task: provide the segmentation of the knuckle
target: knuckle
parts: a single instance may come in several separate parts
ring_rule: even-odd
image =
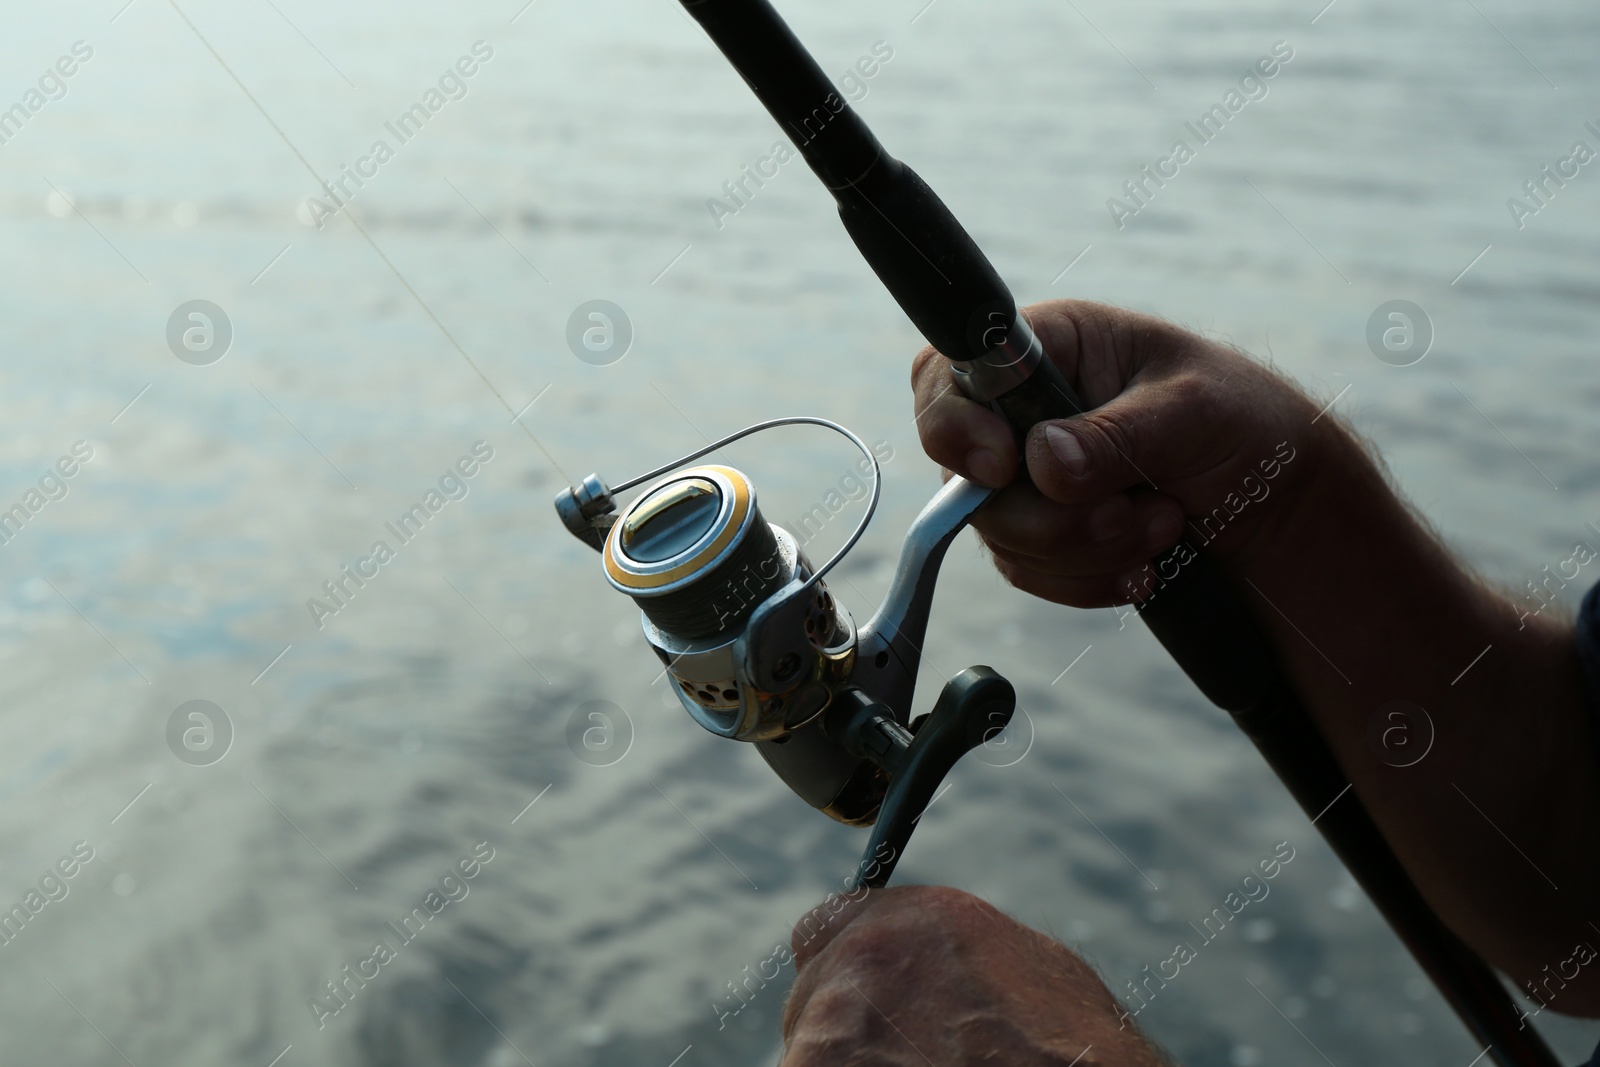
[[[1162,320],[1112,305],[1077,300],[1071,310],[1084,351],[1100,352],[1120,365],[1131,366],[1134,362],[1134,355],[1143,348],[1143,339],[1166,325]]]
[[[878,918],[873,921],[856,924],[839,938],[839,955],[848,957],[850,972],[863,978],[873,980],[892,975],[906,964],[908,958],[919,946],[920,931],[915,924],[903,920]]]
[[[904,908],[915,911],[918,916],[931,918],[936,921],[948,924],[978,916],[987,917],[995,912],[992,906],[973,894],[953,887],[932,885],[926,886],[907,887],[909,891],[904,898]]]
[[[1194,367],[1174,376],[1164,383],[1167,399],[1174,409],[1184,413],[1185,418],[1210,425],[1226,415],[1228,394],[1214,377]]]
[[[894,970],[905,966],[908,959],[943,937],[955,936],[972,925],[975,919],[985,919],[998,913],[983,900],[961,890],[944,886],[908,886],[886,891],[875,906],[841,935],[841,941],[848,940],[853,963],[877,970]]]
[[[1082,303],[1074,307],[1071,316],[1077,328],[1081,343],[1087,348],[1109,351],[1125,327],[1126,315],[1119,308],[1095,303]]]
[[[806,950],[813,940],[827,931],[830,919],[820,906],[809,911],[792,925],[790,937],[791,950],[797,954]]]
[[[1165,318],[1136,312],[1123,312],[1118,335],[1118,351],[1132,358],[1132,363],[1158,368],[1184,364],[1208,343],[1194,333]]]
[[[1196,334],[1164,318],[1148,315],[1130,316],[1130,325],[1142,333],[1141,341],[1149,347],[1151,355],[1171,355],[1183,360],[1191,355],[1198,341],[1202,346],[1206,343]]]
[[[1133,413],[1125,407],[1113,406],[1088,412],[1083,417],[1083,423],[1092,431],[1095,441],[1103,447],[1103,454],[1093,459],[1100,464],[1121,465],[1134,455],[1136,432]]]
[[[1059,1058],[1039,1044],[1042,1036],[1016,1020],[989,1013],[974,1013],[953,1022],[952,1029],[959,1037],[964,1047],[989,1050],[995,1059],[1003,1061],[1039,1063],[1043,1067],[1087,1067],[1081,1060],[1069,1061],[1064,1057]]]
[[[948,400],[941,398],[928,402],[916,419],[917,434],[924,453],[935,462],[958,472],[965,472],[964,461],[972,444],[971,420],[965,412]]]
[[[902,910],[926,911],[942,909],[960,905],[964,901],[983,903],[978,898],[962,890],[947,886],[934,885],[903,886],[893,902]]]
[[[911,367],[911,383],[915,388],[923,379],[924,375],[931,366],[936,370],[938,369],[935,361],[942,357],[932,346],[926,346],[913,357]]]
[[[829,1005],[837,1003],[843,1017],[834,1017],[830,1005],[826,1023],[801,1027],[790,1039],[783,1061],[784,1067],[836,1067],[847,1064],[853,1067],[892,1067],[897,1061],[884,1051],[890,1034],[886,1025],[867,1014],[866,1007],[859,996],[846,988],[836,996],[829,995]]]

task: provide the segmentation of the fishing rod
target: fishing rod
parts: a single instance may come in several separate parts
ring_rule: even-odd
[[[822,578],[862,534],[866,519],[824,567],[815,568],[789,532],[762,519],[752,481],[732,467],[683,466],[740,437],[781,425],[810,424],[837,430],[863,451],[874,472],[869,518],[878,494],[876,460],[857,436],[825,419],[795,418],[759,424],[611,490],[596,474],[557,496],[557,510],[568,529],[602,554],[607,580],[641,607],[644,633],[691,718],[718,736],[751,742],[794,792],[837,821],[873,828],[856,876],[866,886],[886,884],[924,808],[956,761],[1006,726],[1016,704],[1013,686],[989,667],[968,667],[946,683],[930,713],[912,721],[910,709],[938,569],[949,544],[994,491],[953,476],[912,522],[885,602],[862,627],[833,598]],[[996,271],[954,216],[914,171],[886,151],[766,0],[680,0],[795,145],[835,200],[844,229],[899,305],[932,346],[949,359],[961,392],[1003,415],[1021,437],[1038,421],[1078,416],[1089,410],[1049,358]],[[1522,1016],[1490,967],[1444,925],[1406,873],[1350,784],[1289,682],[1256,621],[1206,555],[1183,540],[1153,562],[1159,574],[1177,574],[1138,614],[1206,698],[1232,715],[1488,1054],[1500,1067],[1555,1067],[1560,1062]],[[657,478],[619,515],[614,494]]]

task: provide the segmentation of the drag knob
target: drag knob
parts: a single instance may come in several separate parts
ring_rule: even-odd
[[[733,630],[744,622],[756,606],[789,578],[774,532],[759,512],[753,485],[743,473],[725,466],[704,466],[674,474],[650,486],[612,525],[602,554],[608,582],[635,600],[651,622],[670,635],[686,640],[710,637]]]

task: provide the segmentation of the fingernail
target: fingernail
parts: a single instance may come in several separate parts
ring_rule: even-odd
[[[1073,477],[1082,477],[1088,471],[1088,457],[1082,446],[1072,433],[1056,425],[1046,426],[1046,440],[1053,454]]]
[[[999,457],[991,450],[984,448],[978,448],[969,453],[966,463],[968,475],[972,480],[986,487],[995,488],[1001,487],[1004,481],[1003,470]]]

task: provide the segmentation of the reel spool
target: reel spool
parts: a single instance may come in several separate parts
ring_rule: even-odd
[[[698,723],[714,734],[745,741],[772,741],[806,725],[827,707],[832,687],[849,676],[856,649],[856,631],[849,613],[838,605],[791,534],[763,519],[751,480],[735,468],[709,464],[672,474],[648,487],[612,524],[602,550],[607,581],[640,605],[645,639],[667,670],[681,703]],[[774,674],[786,684],[782,692],[763,690],[741,675],[736,650],[747,622],[757,607],[793,582],[810,583],[803,625],[809,647],[775,664]]]

